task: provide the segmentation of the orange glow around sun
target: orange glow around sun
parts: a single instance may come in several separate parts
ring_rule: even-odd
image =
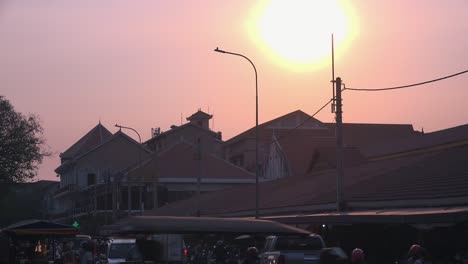
[[[331,59],[331,34],[334,34],[335,49],[349,44],[354,34],[355,24],[351,8],[345,1],[333,0],[272,0],[268,1],[264,1],[254,8],[248,23],[248,30],[255,43],[273,59],[276,63],[296,69],[309,68],[312,66],[318,66]]]

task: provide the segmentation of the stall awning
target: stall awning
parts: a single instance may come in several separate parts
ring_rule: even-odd
[[[205,233],[262,234],[279,234],[302,235],[306,235],[311,232],[272,221],[247,218],[225,218],[203,217],[184,217],[162,216],[138,216],[124,219],[115,224],[106,226],[102,228],[103,235],[118,234],[153,234],[157,233],[178,234]]]
[[[372,210],[343,212],[337,212],[313,214],[275,216],[267,217],[265,218],[283,223],[292,224],[347,224],[370,223],[410,224],[426,224],[449,223],[456,223],[468,221],[468,207],[448,207],[446,208],[413,208]]]
[[[25,236],[68,236],[77,234],[79,230],[71,226],[66,225],[52,222],[43,220],[26,220],[13,224],[2,229],[1,231],[5,233],[10,235]]]

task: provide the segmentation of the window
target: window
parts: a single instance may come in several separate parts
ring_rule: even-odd
[[[231,157],[231,163],[232,163],[238,166],[244,166],[244,157],[241,153],[240,155],[238,155]]]
[[[279,237],[276,243],[276,247],[275,250],[280,250],[291,251],[298,250],[296,251],[313,250],[319,250],[323,247],[322,245],[322,241],[317,237]]]
[[[88,186],[96,184],[96,174],[92,173],[88,173],[87,178],[87,180]]]

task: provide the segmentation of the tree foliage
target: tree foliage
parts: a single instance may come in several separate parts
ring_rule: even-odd
[[[40,124],[38,117],[32,114],[26,115],[16,112],[14,108],[8,100],[4,96],[0,96],[0,182],[25,182],[31,180],[36,176],[38,167],[42,161],[44,156],[51,155],[45,148],[45,141],[42,136],[43,132],[43,128]]]

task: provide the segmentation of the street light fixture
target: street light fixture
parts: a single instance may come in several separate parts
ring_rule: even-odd
[[[131,188],[130,177],[128,180],[128,216],[132,215],[131,214]],[[142,143],[140,134],[134,129],[130,127],[123,126],[116,124],[115,123],[115,127],[117,127],[121,129],[128,129],[133,131],[138,135],[140,146]],[[141,153],[139,149],[138,151],[138,166],[140,166],[141,162]],[[142,201],[141,197],[142,199],[141,186],[140,188],[139,198],[140,206],[141,206]]]
[[[134,131],[138,136],[140,145],[142,143],[141,140],[140,134],[134,129],[129,127],[123,126],[116,124],[115,123],[115,127],[117,127],[121,129],[124,128],[124,129],[128,129]]]
[[[228,54],[242,57],[248,61],[249,61],[252,66],[253,66],[255,74],[255,81],[256,103],[256,115],[255,136],[255,145],[256,143],[255,152],[256,155],[255,160],[255,166],[256,186],[256,201],[255,214],[255,218],[259,218],[259,166],[258,162],[259,152],[259,147],[258,126],[258,86],[257,71],[255,66],[251,60],[247,57],[241,54],[237,53],[230,52],[222,50],[217,47],[214,51],[216,52]]]

